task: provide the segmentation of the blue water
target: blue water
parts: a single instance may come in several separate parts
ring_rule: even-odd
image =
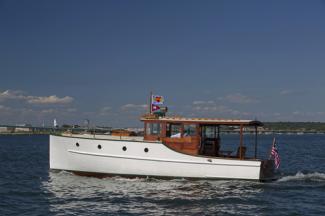
[[[172,180],[146,179],[129,179],[118,177],[101,179],[76,176],[67,172],[49,172],[48,153],[48,136],[21,136],[0,136],[0,215],[325,215],[325,135],[278,135],[278,145],[281,157],[280,179],[274,182],[266,183],[247,181],[224,180],[214,181],[201,180],[195,181],[178,179]],[[259,140],[261,145],[258,150],[260,155],[267,153],[272,141],[272,136],[263,135]],[[229,135],[224,140],[225,145],[235,138]]]

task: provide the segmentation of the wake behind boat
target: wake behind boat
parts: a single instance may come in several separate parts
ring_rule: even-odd
[[[101,177],[118,175],[131,177],[135,176],[165,178],[217,179],[236,179],[259,180],[263,181],[274,179],[274,160],[264,160],[257,158],[257,127],[262,126],[261,122],[253,120],[238,120],[201,118],[165,117],[167,109],[160,108],[156,103],[150,102],[150,113],[143,116],[141,120],[144,124],[144,137],[127,136],[129,134],[105,135],[96,135],[64,134],[50,136],[50,170],[66,170],[80,175],[95,176]],[[239,129],[239,144],[236,151],[221,151],[221,129],[230,127]],[[250,127],[255,133],[255,142],[248,146],[244,142],[244,131]],[[247,157],[246,151],[248,147],[254,149],[254,157]],[[154,102],[156,98],[152,97]]]

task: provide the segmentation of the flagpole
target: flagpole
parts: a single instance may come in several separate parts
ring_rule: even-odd
[[[272,153],[271,155],[272,149],[273,147],[276,142],[276,138],[274,136],[273,139],[271,147],[269,153],[269,159],[273,158],[272,157]]]
[[[153,96],[152,90],[150,93],[149,106],[148,105],[149,109],[149,114],[152,114],[152,94]]]

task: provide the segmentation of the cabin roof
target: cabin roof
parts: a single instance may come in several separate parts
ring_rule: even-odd
[[[158,122],[175,123],[204,124],[224,125],[236,125],[255,126],[262,126],[263,124],[262,122],[254,120],[249,120],[229,119],[209,118],[194,118],[174,117],[167,117],[151,118],[147,118],[143,117],[142,119],[141,117],[141,121],[152,122]]]

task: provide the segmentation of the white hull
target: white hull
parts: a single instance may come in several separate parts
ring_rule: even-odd
[[[261,176],[261,160],[242,160],[231,158],[227,159],[187,155],[171,150],[163,144],[158,142],[128,141],[130,140],[111,140],[58,136],[50,135],[50,169],[61,170],[66,170],[81,173],[136,176],[151,176],[173,178],[178,177],[183,178],[236,179],[263,180]],[[128,150],[123,151],[124,145]],[[97,148],[100,144],[101,149]],[[143,151],[147,148],[148,152]],[[77,147],[76,143],[80,144]]]

